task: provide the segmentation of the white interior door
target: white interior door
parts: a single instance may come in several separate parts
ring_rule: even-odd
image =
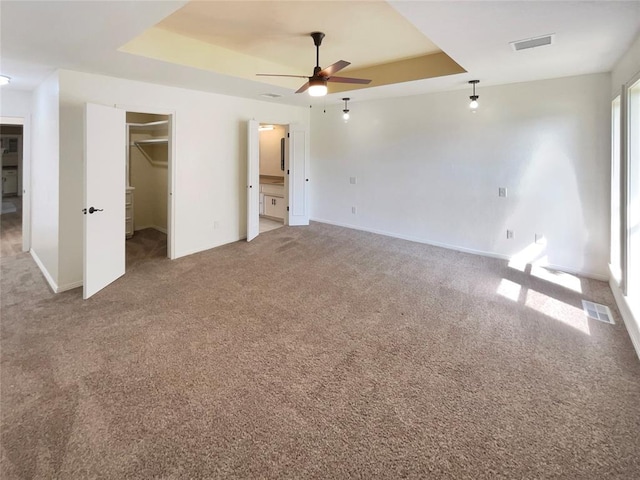
[[[293,226],[298,225],[309,225],[309,204],[308,197],[309,171],[308,138],[306,130],[303,125],[290,124],[288,134],[288,161],[289,165],[288,186],[288,203],[289,207],[288,216],[288,224]]]
[[[247,241],[250,241],[259,235],[259,186],[259,123],[255,120],[249,120],[248,125],[247,173]]]
[[[85,188],[84,241],[84,264],[83,297],[88,298],[121,276],[125,273],[125,194],[126,114],[124,110],[93,104],[86,104],[85,127]]]

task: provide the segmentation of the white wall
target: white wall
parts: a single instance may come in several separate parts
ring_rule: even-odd
[[[69,233],[61,245],[66,261],[60,265],[67,280],[76,281],[82,278],[82,215],[75,213],[83,202],[83,168],[75,168],[82,163],[83,127],[83,104],[87,102],[109,105],[122,105],[133,111],[144,111],[149,107],[175,112],[175,190],[175,254],[179,257],[238,240],[246,236],[246,165],[247,121],[253,118],[261,122],[278,124],[297,123],[309,125],[309,108],[283,106],[257,100],[245,99],[96,75],[62,70],[60,74],[60,106],[65,133],[61,138],[61,161],[70,166],[63,181],[68,198],[63,208],[71,214],[65,217],[59,228]]]
[[[31,111],[31,107],[32,93],[20,90],[0,89],[0,116],[5,117],[21,117],[23,118],[30,115]]]
[[[32,115],[32,134],[34,139],[31,158],[31,184],[32,190],[31,201],[32,227],[31,250],[53,289],[57,290],[59,283],[59,213],[60,195],[59,180],[61,172],[59,168],[59,141],[60,137],[59,118],[59,74],[53,73],[33,92]]]
[[[468,109],[468,91],[458,91],[386,100],[351,103],[351,119],[346,125],[341,118],[341,105],[312,111],[311,173],[312,187],[312,219],[369,230],[451,248],[509,258],[533,244],[536,233],[544,234],[548,243],[542,255],[547,263],[565,270],[608,279],[609,178],[610,74],[593,75],[485,88],[478,89],[481,105],[476,114]],[[498,198],[498,187],[508,188],[508,198]],[[506,229],[514,230],[515,239],[506,240]],[[350,184],[350,177],[357,177],[356,185]]]
[[[131,146],[130,151],[130,173],[131,185],[136,188],[133,193],[134,199],[134,229],[155,228],[166,232],[167,222],[168,172],[167,165],[152,165],[136,146]],[[143,146],[154,161],[167,162],[168,154],[168,144],[155,144]],[[132,139],[145,137],[149,135],[131,134]]]

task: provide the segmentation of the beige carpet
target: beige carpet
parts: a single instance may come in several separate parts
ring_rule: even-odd
[[[2,436],[0,443],[2,479],[164,478],[169,479],[250,478],[326,478],[577,479],[640,478],[640,364],[615,308],[616,326],[585,319],[579,309],[582,297],[614,307],[607,284],[576,278],[580,293],[554,283],[508,267],[505,262],[317,223],[307,227],[285,227],[263,234],[250,244],[239,242],[170,262],[157,253],[130,264],[127,275],[85,303],[79,290],[52,295],[28,254],[2,258],[1,401]]]

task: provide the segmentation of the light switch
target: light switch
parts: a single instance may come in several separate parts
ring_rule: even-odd
[[[350,184],[356,185],[355,184],[357,183],[357,178],[355,177],[350,177]]]
[[[505,187],[499,187],[499,197],[507,197],[507,188]]]

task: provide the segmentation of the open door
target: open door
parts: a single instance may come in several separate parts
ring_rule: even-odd
[[[84,264],[83,297],[87,299],[125,273],[125,157],[126,119],[124,110],[93,104],[86,104],[85,127],[85,184],[84,227]]]
[[[248,125],[247,172],[247,242],[258,236],[260,227],[259,218],[259,191],[260,187],[259,168],[259,123],[255,120],[249,120]]]
[[[288,216],[288,225],[294,226],[305,225],[309,225],[309,206],[308,197],[309,167],[307,133],[304,125],[290,124],[288,134],[288,167],[289,173],[288,178],[288,203],[289,207]]]

